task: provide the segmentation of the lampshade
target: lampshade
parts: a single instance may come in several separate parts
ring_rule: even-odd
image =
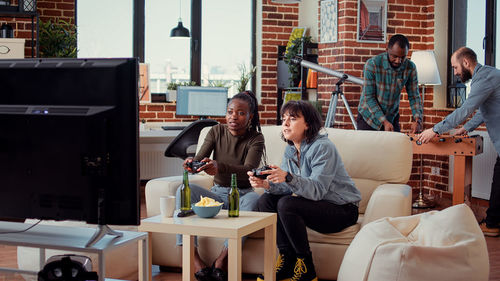
[[[441,82],[437,65],[435,57],[434,52],[430,50],[424,51],[414,51],[412,54],[411,59],[415,64],[417,69],[418,77],[418,83],[421,85],[440,85]]]
[[[184,27],[181,20],[179,18],[178,26],[174,28],[171,30],[170,37],[190,37],[190,33],[188,29]]]

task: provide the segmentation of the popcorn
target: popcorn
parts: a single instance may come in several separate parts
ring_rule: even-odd
[[[209,207],[218,206],[222,205],[223,203],[215,201],[215,200],[209,197],[206,197],[200,196],[200,201],[195,204],[195,206]]]

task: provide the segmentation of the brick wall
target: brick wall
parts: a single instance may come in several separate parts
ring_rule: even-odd
[[[75,22],[75,0],[37,0],[37,9],[40,21],[46,21],[50,19],[55,20],[53,19],[59,18],[69,22]],[[30,58],[32,53],[31,49],[32,37],[31,26],[32,28],[31,18],[15,17],[16,18],[0,17],[0,22],[5,22],[11,25],[14,29],[14,38],[22,38],[26,39],[25,50],[25,57]],[[18,5],[18,0],[12,0],[10,5]],[[34,38],[36,39],[36,26],[35,29],[35,34]]]
[[[385,51],[387,43],[366,43],[356,42],[358,0],[338,0],[338,43],[318,44],[318,63],[322,66],[362,78],[362,72],[365,62],[371,57]],[[276,100],[276,60],[277,46],[286,44],[289,35],[293,27],[298,25],[298,5],[291,5],[277,4],[264,0],[263,7],[262,86],[261,90],[262,94],[261,117],[266,124],[275,124]],[[389,0],[387,18],[387,38],[398,33],[406,35],[411,43],[411,50],[423,50],[434,49],[434,0]],[[420,169],[420,158],[415,156],[412,173],[409,184],[416,189],[420,186],[420,170],[423,170],[422,183],[423,187],[437,192],[439,196],[450,196],[441,192],[448,190],[448,156],[423,155],[422,160],[423,165]],[[319,72],[318,77],[318,98],[322,103],[323,117],[326,117],[332,91],[338,78],[335,78]],[[427,86],[424,104],[425,126],[427,128],[442,120],[450,111],[433,109],[433,88]],[[356,117],[361,90],[361,86],[350,83],[344,83],[343,90],[352,112]],[[403,92],[400,109],[402,131],[409,131],[412,116],[407,95]],[[335,127],[352,129],[353,127],[347,111],[343,103],[339,100],[336,114]],[[440,168],[440,175],[431,175],[430,171],[432,166]],[[320,18],[320,10],[318,5],[318,22]]]
[[[298,25],[299,4],[277,4],[267,0],[262,0],[262,68],[260,116],[263,124],[275,124],[277,92],[277,53],[279,45],[286,45],[292,29]],[[338,0],[338,43],[318,44],[319,64],[323,66],[361,78],[364,64],[368,58],[385,51],[386,43],[361,43],[356,41],[357,0]],[[434,49],[434,0],[389,0],[387,18],[387,37],[399,33],[405,34],[411,42],[411,50]],[[446,193],[440,194],[448,189],[448,156],[422,156],[423,169],[420,168],[420,158],[414,157],[413,169],[409,184],[418,189],[421,170],[423,171],[423,186],[437,192],[439,196],[450,196]],[[191,121],[198,118],[191,116],[175,116],[175,105],[167,103],[140,104],[140,119],[148,122]],[[37,0],[41,20],[60,17],[66,20],[74,20],[75,8],[74,0]],[[442,120],[451,111],[433,109],[433,88],[427,86],[424,105],[425,127],[427,128]],[[337,79],[318,73],[318,98],[323,104],[323,117],[326,117],[330,96]],[[0,18],[2,22],[13,23],[16,29],[15,37],[31,39],[31,24],[29,19],[15,18],[16,19]],[[351,83],[344,83],[343,90],[353,113],[357,116],[357,108],[362,87]],[[401,123],[403,132],[409,130],[411,114],[407,97],[404,93],[401,102]],[[352,128],[351,122],[343,103],[339,101],[336,116],[336,127],[345,128]],[[431,167],[439,167],[441,172],[439,176],[430,174]],[[30,57],[30,48],[26,47],[26,56]],[[222,123],[225,118],[215,118]],[[320,13],[318,0],[318,21]],[[31,45],[27,41],[26,46]]]

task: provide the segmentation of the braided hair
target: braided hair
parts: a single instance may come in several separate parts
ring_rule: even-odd
[[[237,94],[231,98],[230,102],[235,99],[239,99],[246,102],[248,104],[250,111],[253,115],[253,118],[251,119],[250,130],[261,132],[261,128],[259,115],[258,108],[258,103],[254,93],[249,90],[244,91]]]

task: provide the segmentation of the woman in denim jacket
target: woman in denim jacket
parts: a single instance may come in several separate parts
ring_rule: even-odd
[[[268,175],[266,179],[255,177],[252,172],[248,172],[250,182],[253,187],[262,187],[267,190],[260,198],[257,204],[258,211],[278,213],[277,234],[277,244],[279,251],[276,280],[290,279],[297,280],[317,280],[306,230],[306,226],[320,233],[333,233],[338,232],[356,223],[358,218],[358,203],[361,199],[361,194],[346,171],[341,158],[333,143],[328,139],[327,135],[319,133],[322,126],[321,117],[315,108],[308,102],[299,100],[286,103],[281,110],[282,120],[282,138],[290,145],[286,147],[282,161],[281,167],[270,165],[272,169],[261,172]]]

